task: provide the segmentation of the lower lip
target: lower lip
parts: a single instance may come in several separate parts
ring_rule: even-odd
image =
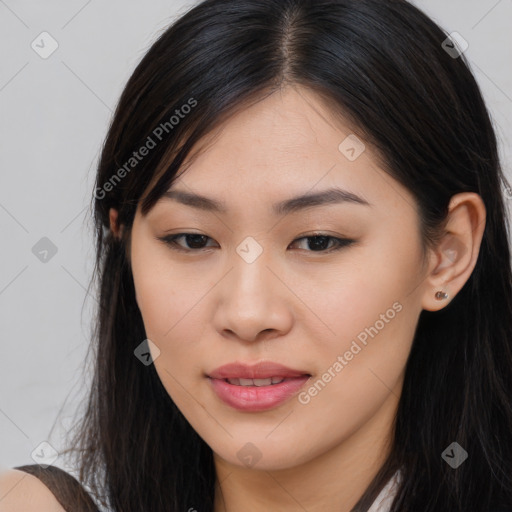
[[[290,398],[298,392],[310,378],[309,376],[301,376],[303,377],[291,378],[278,384],[263,386],[243,386],[231,384],[221,379],[215,379],[208,377],[215,392],[220,399],[230,406],[239,410],[248,411],[261,411],[270,409],[278,406]]]

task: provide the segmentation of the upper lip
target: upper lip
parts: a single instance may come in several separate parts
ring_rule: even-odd
[[[208,374],[209,378],[220,379],[240,378],[253,379],[261,379],[273,377],[284,377],[282,378],[298,377],[306,375],[311,375],[307,372],[302,370],[297,370],[289,368],[274,362],[265,361],[255,364],[248,364],[237,362],[224,365],[219,367]]]

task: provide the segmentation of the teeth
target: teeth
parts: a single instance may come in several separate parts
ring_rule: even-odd
[[[253,386],[251,385],[258,386],[267,386],[271,385],[271,378],[268,378],[264,379],[240,379],[240,385],[244,386]]]
[[[259,379],[246,379],[242,378],[238,379],[239,378],[226,379],[230,384],[244,386],[256,386],[260,387],[263,386],[267,386],[279,383],[286,379],[279,377],[271,377],[273,378]]]

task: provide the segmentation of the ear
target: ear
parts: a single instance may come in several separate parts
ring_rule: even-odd
[[[477,193],[461,193],[453,196],[449,204],[447,220],[444,235],[435,249],[431,249],[429,271],[426,277],[422,302],[423,309],[430,311],[437,311],[446,306],[461,289],[469,278],[476,264],[485,227],[486,219],[486,210],[482,199]],[[444,299],[435,297],[437,292],[444,292],[449,296]]]
[[[109,216],[110,228],[114,236],[118,239],[122,234],[124,229],[124,225],[118,225],[118,211],[113,208],[109,208]],[[127,258],[130,263],[131,245],[131,234],[127,243]],[[135,289],[135,298],[138,305],[137,292]]]
[[[110,228],[112,232],[116,238],[119,238],[121,231],[120,227],[117,222],[118,218],[118,212],[115,208],[110,208],[109,211]]]

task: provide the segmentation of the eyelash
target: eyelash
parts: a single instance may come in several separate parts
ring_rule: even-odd
[[[330,249],[317,251],[309,250],[305,252],[328,254],[349,246],[355,242],[354,240],[334,237],[326,234],[316,233],[310,235],[301,237],[294,240],[292,244],[299,241],[307,239],[326,238],[334,241],[336,245]],[[159,237],[157,238],[167,245],[173,250],[186,253],[197,252],[204,250],[206,248],[192,249],[188,249],[181,246],[175,241],[179,239],[190,235],[204,237],[211,240],[211,238],[205,235],[198,233],[181,233],[164,237]]]

